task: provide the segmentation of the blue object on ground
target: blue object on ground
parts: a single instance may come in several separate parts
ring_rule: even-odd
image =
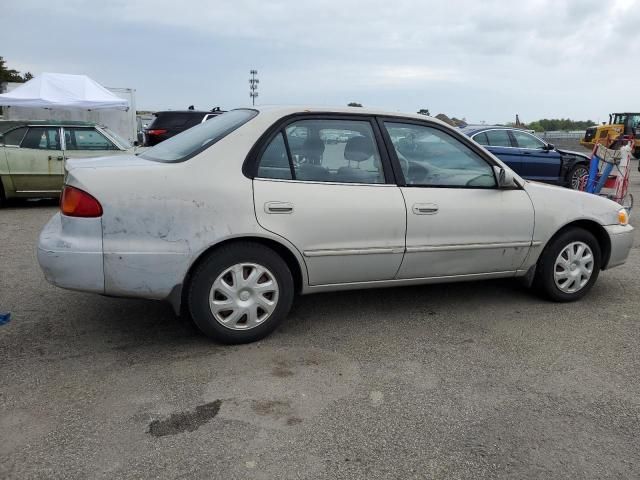
[[[612,170],[614,165],[611,163],[607,163],[605,166],[596,186],[593,193],[599,194],[604,185],[608,178]]]
[[[0,313],[0,326],[5,324],[9,322],[11,319],[11,313],[9,312],[4,312]]]
[[[589,193],[593,193],[596,185],[600,159],[597,155],[593,154],[591,159],[590,166],[589,174],[586,191]]]

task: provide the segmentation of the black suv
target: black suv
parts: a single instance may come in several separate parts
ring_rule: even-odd
[[[209,111],[200,111],[191,109],[187,110],[163,111],[154,113],[155,118],[147,128],[145,134],[145,146],[153,146],[171,137],[220,114],[225,113],[218,106]]]

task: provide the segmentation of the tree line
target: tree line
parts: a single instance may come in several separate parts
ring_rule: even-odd
[[[587,128],[596,124],[593,120],[580,121],[576,121],[566,118],[561,118],[559,119],[543,119],[532,122],[527,125],[527,128],[537,131],[585,130]]]
[[[15,82],[22,83],[32,79],[33,75],[29,72],[24,73],[24,75],[21,75],[20,72],[14,69],[10,69],[6,64],[6,62],[2,56],[0,56],[0,83],[9,82]]]

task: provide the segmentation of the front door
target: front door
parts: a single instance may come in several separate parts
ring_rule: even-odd
[[[563,183],[564,179],[560,178],[560,170],[562,161],[561,154],[554,150],[549,150],[545,142],[530,134],[522,131],[512,130],[511,133],[518,148],[522,156],[522,168],[521,175],[528,179],[551,183]]]
[[[86,158],[113,155],[115,151],[121,151],[121,149],[94,127],[63,127],[64,137],[64,153],[65,159],[74,158]]]
[[[254,197],[257,220],[262,227],[287,239],[303,254],[311,285],[321,285],[394,279],[403,257],[406,222],[405,205],[400,189],[389,181],[389,160],[380,152],[374,131],[376,127],[367,117],[337,118],[302,119],[290,122],[273,136],[260,156],[254,182]]]
[[[56,127],[30,127],[22,140],[19,147],[6,147],[6,156],[11,179],[17,194],[28,194],[32,196],[45,196],[59,193],[62,187],[64,170],[63,165],[64,158],[60,140],[60,129]]]
[[[480,274],[508,274],[517,270],[523,262],[531,246],[534,222],[534,209],[527,194],[523,189],[504,190],[497,188],[493,167],[485,157],[465,138],[454,136],[439,126],[391,120],[384,120],[383,125],[396,152],[396,159],[404,177],[402,191],[407,207],[406,254],[397,277],[402,279],[458,276]],[[420,153],[407,160],[398,149],[399,142],[414,142],[413,150]]]

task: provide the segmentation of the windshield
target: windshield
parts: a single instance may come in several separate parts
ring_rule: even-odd
[[[112,130],[106,127],[102,127],[104,131],[122,147],[126,149],[134,148],[130,141],[121,136]]]
[[[244,109],[238,109],[219,115],[204,123],[200,124],[162,142],[144,152],[140,157],[149,160],[161,162],[176,162],[185,161],[209,147],[256,116],[258,112],[254,110]]]

